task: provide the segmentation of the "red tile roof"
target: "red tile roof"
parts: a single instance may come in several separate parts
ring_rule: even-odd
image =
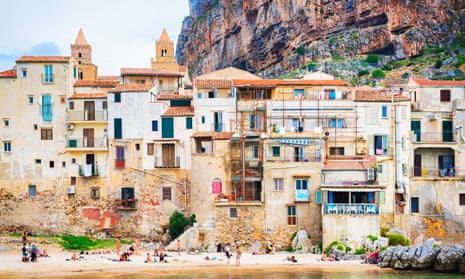
[[[323,166],[323,170],[329,170],[333,171],[340,170],[342,171],[347,170],[365,170],[372,167],[377,161],[375,156],[353,157],[355,156],[343,156],[339,159],[329,159],[324,162]]]
[[[392,100],[397,101],[407,101],[409,100],[408,96],[405,96],[399,95],[400,91],[391,91],[375,89],[362,89],[358,90],[355,90],[355,94],[354,101],[373,102],[391,102]]]
[[[209,79],[205,80],[201,79],[197,79],[193,81],[196,88],[203,88],[201,89],[207,88],[211,89],[213,87],[227,89],[231,88],[233,85],[233,84],[232,80],[228,79]]]
[[[166,100],[179,99],[188,100],[192,100],[192,96],[190,95],[174,93],[170,94],[161,94],[156,98],[159,100]]]
[[[48,62],[53,63],[53,62],[57,63],[61,63],[68,62],[70,61],[72,57],[70,56],[22,56],[16,60],[16,63],[27,62],[35,63]]]
[[[252,87],[266,87],[289,86],[346,86],[349,84],[347,82],[340,80],[309,80],[305,79],[299,80],[289,80],[267,79],[260,79],[254,80],[250,79],[246,80],[240,79],[232,79],[234,86],[241,87],[251,86]]]
[[[148,84],[119,84],[114,88],[109,91],[110,92],[148,92],[153,86],[154,85]]]
[[[98,80],[114,80],[118,81],[120,80],[120,76],[111,76],[101,75],[103,76],[98,76]]]
[[[163,115],[164,116],[193,116],[194,114],[194,107],[190,106],[191,107],[169,107],[165,112]]]
[[[78,93],[70,96],[69,99],[103,99],[107,98],[107,94],[105,93]]]
[[[464,80],[460,81],[444,80],[430,80],[427,78],[414,78],[411,80],[420,86],[465,86],[465,82]]]
[[[0,72],[0,78],[16,78],[17,76],[17,71],[15,69],[11,69],[9,70],[5,70],[7,71]]]
[[[184,74],[180,72],[172,72],[149,68],[121,68],[121,76],[164,76],[179,77],[184,76]]]
[[[118,85],[119,84],[119,80],[77,80],[74,85],[74,87],[108,87],[112,88]]]
[[[194,138],[212,138],[216,140],[227,140],[231,138],[233,134],[232,132],[212,132],[204,131],[200,131],[195,133],[191,136]]]

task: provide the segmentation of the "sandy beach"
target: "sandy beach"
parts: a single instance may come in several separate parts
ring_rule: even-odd
[[[240,266],[236,266],[234,257],[231,257],[229,265],[224,253],[208,253],[190,254],[183,251],[180,256],[175,251],[168,251],[167,263],[154,262],[145,264],[146,252],[152,252],[141,248],[140,255],[132,255],[129,262],[121,262],[113,249],[104,254],[100,251],[90,252],[78,261],[66,260],[71,258],[73,251],[66,251],[55,245],[41,245],[40,249],[47,249],[48,257],[39,257],[37,263],[21,262],[21,244],[3,246],[0,254],[0,278],[69,278],[85,276],[87,278],[111,278],[116,276],[136,274],[138,278],[148,277],[176,275],[180,276],[192,274],[211,274],[224,273],[228,274],[243,273],[252,273],[266,269],[269,273],[290,272],[305,272],[330,270],[331,272],[366,271],[380,272],[380,268],[375,265],[361,264],[360,260],[329,262],[321,262],[318,255],[281,252],[271,255],[254,255],[250,253],[242,253]],[[286,257],[295,255],[297,262],[288,261]]]

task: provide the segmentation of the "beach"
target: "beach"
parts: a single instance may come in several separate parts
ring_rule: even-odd
[[[166,262],[155,262],[145,263],[147,252],[154,253],[141,248],[140,255],[132,255],[129,262],[118,261],[118,257],[114,250],[98,251],[90,251],[77,261],[70,260],[74,251],[67,251],[55,245],[40,245],[40,249],[47,249],[48,257],[39,257],[37,263],[21,262],[21,244],[14,245],[3,246],[0,255],[0,278],[76,278],[85,276],[87,278],[112,278],[116,276],[129,275],[121,278],[129,278],[136,273],[138,278],[175,275],[179,276],[192,274],[247,273],[262,272],[265,268],[267,273],[294,272],[328,271],[335,272],[371,271],[380,272],[380,268],[375,265],[361,264],[359,260],[322,262],[319,255],[282,252],[278,252],[272,255],[266,254],[255,255],[250,253],[243,252],[241,257],[240,266],[236,266],[235,257],[231,257],[229,265],[224,253],[193,253],[181,252],[181,256],[175,251],[167,251]],[[297,258],[297,263],[286,259],[293,255]]]

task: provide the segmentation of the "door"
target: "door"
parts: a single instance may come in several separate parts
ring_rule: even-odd
[[[92,101],[85,101],[84,104],[84,114],[85,120],[94,121],[95,119],[95,103]]]
[[[91,169],[91,173],[90,175],[94,175],[96,173],[95,170],[95,155],[93,154],[86,154],[86,168],[90,168]],[[89,176],[88,175],[84,175],[87,176]]]
[[[162,153],[163,167],[175,167],[175,145],[173,144],[162,144]]]
[[[84,143],[84,147],[94,147],[94,129],[92,128],[85,128],[83,129]]]
[[[421,154],[415,154],[414,161],[414,176],[422,176],[422,161]]]

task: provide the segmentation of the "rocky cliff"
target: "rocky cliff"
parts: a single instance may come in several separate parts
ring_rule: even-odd
[[[454,37],[465,30],[465,1],[461,0],[235,0],[189,0],[190,15],[185,18],[177,43],[177,58],[179,63],[186,65],[194,76],[229,66],[233,66],[269,77],[277,76],[313,61],[327,61],[365,54],[385,54],[395,60],[419,55],[425,47],[447,47]]]

